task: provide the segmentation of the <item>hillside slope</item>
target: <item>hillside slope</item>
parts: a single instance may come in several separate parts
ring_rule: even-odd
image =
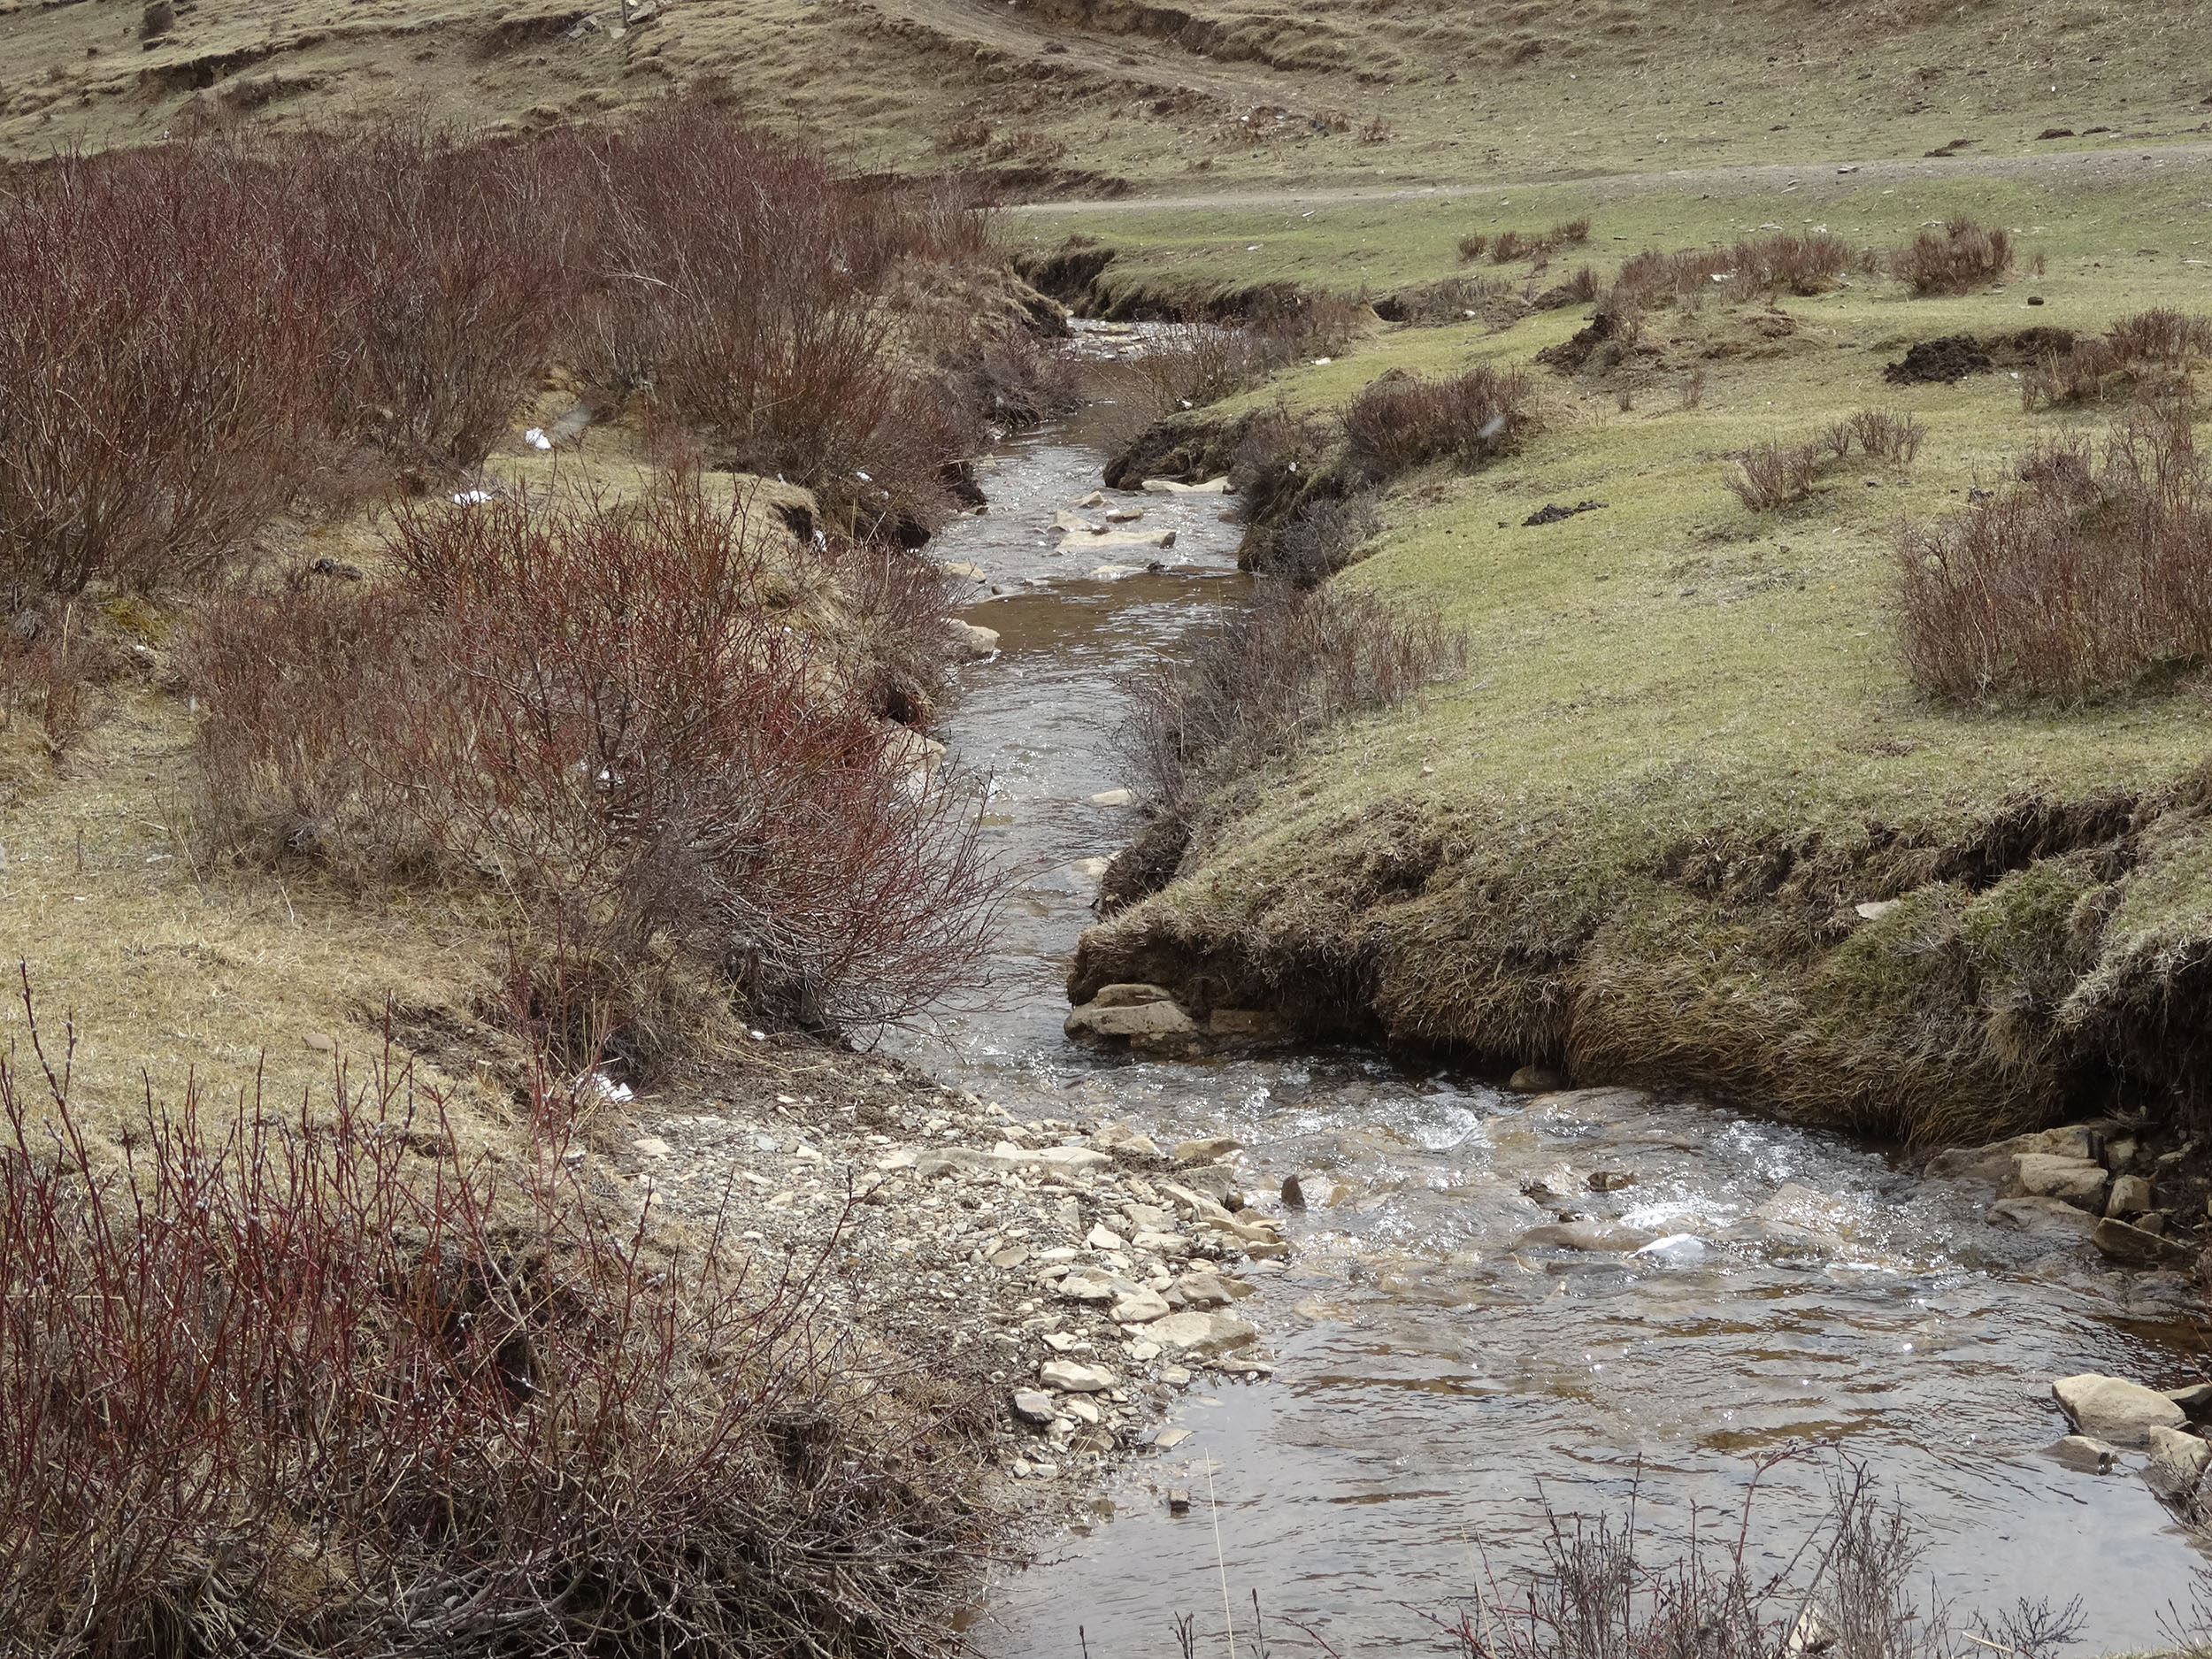
[[[1248,182],[1447,181],[1475,174],[1559,175],[1849,154],[1870,157],[2167,139],[2203,128],[2212,111],[2212,9],[2039,0],[1817,5],[1810,0],[1549,0],[1455,5],[1437,0],[1333,0],[1295,8],[1248,0],[1164,7],[1120,0],[622,0],[504,5],[491,0],[248,0],[234,6],[185,0],[153,35],[142,0],[0,0],[0,153],[30,156],[255,123],[425,117],[507,132],[603,119],[674,88],[718,86],[749,116],[805,130],[860,169],[987,169],[1020,193],[1107,193],[1211,174]]]

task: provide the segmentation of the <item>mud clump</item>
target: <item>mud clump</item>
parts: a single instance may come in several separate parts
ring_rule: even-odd
[[[2076,338],[2072,330],[2056,327],[2032,327],[2008,334],[1980,337],[1961,334],[1943,336],[1913,344],[1901,361],[1885,366],[1884,380],[1892,384],[1953,383],[1970,374],[2031,366],[2049,357],[2070,351]]]
[[[1970,374],[1992,372],[1995,365],[1992,357],[1970,335],[1949,335],[1919,342],[1909,349],[1902,360],[1885,366],[1884,380],[1892,384],[1952,383]]]

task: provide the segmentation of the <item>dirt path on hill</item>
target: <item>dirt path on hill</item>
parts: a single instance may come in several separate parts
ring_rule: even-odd
[[[1009,211],[1031,214],[1228,209],[1459,198],[1540,185],[1582,183],[1601,201],[1705,188],[1744,191],[1768,186],[1780,191],[1797,185],[1812,199],[1877,182],[1955,179],[2062,179],[2093,183],[2115,182],[2163,169],[2199,170],[2212,166],[2212,142],[2010,155],[1765,164],[1616,174],[1528,176],[1474,183],[1377,187],[1341,186],[1212,192],[1204,194],[1044,201],[1010,206]]]

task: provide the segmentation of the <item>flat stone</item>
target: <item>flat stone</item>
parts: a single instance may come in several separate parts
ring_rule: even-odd
[[[1074,512],[1062,511],[1056,513],[1048,527],[1051,532],[1073,534],[1095,535],[1102,533],[1102,526],[1087,521]]]
[[[1063,1146],[1041,1148],[1025,1155],[1024,1161],[1051,1173],[1065,1176],[1079,1174],[1107,1166],[1112,1162],[1110,1155],[1092,1148]]]
[[[1199,1358],[1213,1357],[1256,1344],[1260,1336],[1256,1327],[1231,1315],[1216,1312],[1188,1311],[1171,1314],[1147,1325],[1147,1336],[1165,1348],[1176,1348]]]
[[[1109,1317],[1119,1325],[1146,1325],[1167,1317],[1173,1311],[1165,1299],[1158,1291],[1141,1286],[1117,1296],[1109,1310]]]
[[[1105,507],[1108,503],[1108,499],[1102,491],[1094,490],[1074,504],[1078,510],[1096,510]]]
[[[1136,801],[1135,792],[1126,787],[1118,787],[1095,793],[1087,797],[1088,803],[1094,806],[1112,808],[1132,806]]]
[[[1097,1403],[1084,1394],[1075,1394],[1065,1398],[1064,1408],[1068,1416],[1087,1425],[1094,1425],[1100,1422],[1102,1414]]]
[[[2186,1262],[2194,1254],[2187,1246],[2120,1220],[2108,1217],[2095,1222],[2091,1236],[2092,1244],[2108,1259],[2128,1265],[2160,1265]]]
[[[1117,1251],[1125,1250],[1127,1247],[1126,1240],[1102,1224],[1093,1225],[1084,1240],[1087,1248],[1096,1250]]]
[[[1171,1156],[1178,1164],[1212,1163],[1242,1148],[1242,1143],[1232,1136],[1217,1135],[1184,1141],[1177,1143]]]
[[[2101,1475],[2111,1472],[2121,1455],[2119,1449],[2101,1440],[2080,1435],[2068,1435],[2046,1448],[2046,1453],[2065,1466],[2077,1471]]]
[[[323,1054],[335,1054],[337,1048],[335,1041],[326,1033],[319,1031],[311,1030],[302,1033],[302,1041],[306,1049]]]
[[[1173,993],[1164,987],[1150,984],[1132,982],[1112,984],[1101,987],[1086,1007],[1113,1008],[1136,1006],[1174,1001]]]
[[[1138,1232],[1133,1240],[1133,1245],[1137,1249],[1177,1259],[1187,1256],[1192,1250],[1192,1240],[1186,1235],[1167,1232],[1146,1230]]]
[[[937,565],[938,572],[945,577],[978,582],[984,580],[986,573],[981,568],[971,563],[960,562],[944,562]]]
[[[1557,1091],[1564,1087],[1565,1079],[1560,1073],[1548,1066],[1532,1064],[1521,1066],[1513,1072],[1508,1083],[1509,1089],[1517,1092],[1540,1094]]]
[[[2106,1203],[2105,1213],[2109,1217],[2128,1217],[2145,1214],[2155,1207],[2150,1181],[2139,1176],[2119,1176],[2114,1180]]]
[[[2085,1372],[2055,1381],[2051,1391],[2081,1434],[2125,1448],[2139,1448],[2147,1444],[2153,1427],[2178,1428],[2187,1420],[2182,1408],[2164,1394],[2127,1379]]]
[[[1071,1271],[1059,1280],[1057,1294],[1071,1300],[1098,1304],[1108,1304],[1135,1286],[1131,1281],[1106,1271],[1094,1268]]]
[[[2003,1196],[2043,1196],[2058,1198],[2093,1211],[2101,1208],[2108,1175],[2101,1164],[2088,1159],[2044,1153],[2024,1153],[2014,1156],[2012,1178],[2005,1184]]]
[[[1038,1390],[1018,1390],[1011,1394],[1011,1406],[1016,1416],[1025,1421],[1038,1425],[1049,1424],[1056,1415],[1056,1402],[1052,1394]]]
[[[1086,538],[1083,544],[1086,548],[1104,549],[1144,547],[1156,549],[1173,548],[1177,540],[1177,533],[1174,529],[1154,530],[1123,530],[1106,531]]]
[[[1101,1008],[1090,1003],[1071,1010],[1063,1025],[1066,1034],[1154,1041],[1163,1038],[1195,1037],[1199,1028],[1188,1014],[1172,1002],[1146,1003],[1134,1006]]]
[[[2043,1197],[2016,1197],[1998,1200],[1986,1213],[1985,1220],[1992,1225],[2040,1237],[2059,1237],[2086,1240],[2095,1226],[2095,1218],[2082,1210],[2060,1199]]]
[[[1193,1432],[1187,1429],[1179,1427],[1161,1430],[1152,1442],[1156,1448],[1161,1450],[1169,1450],[1190,1439]]]
[[[642,1156],[653,1159],[664,1159],[671,1156],[672,1148],[665,1140],[658,1137],[645,1137],[632,1141],[633,1148]]]
[[[1855,1218],[1850,1207],[1837,1198],[1797,1182],[1787,1182],[1770,1198],[1752,1210],[1751,1215],[1759,1219],[1787,1225],[1832,1237],[1846,1236],[1852,1231]]]
[[[1225,495],[1230,493],[1230,481],[1226,474],[1198,484],[1191,484],[1162,479],[1148,479],[1141,481],[1141,488],[1144,493],[1160,495]]]
[[[1613,1221],[1577,1221],[1543,1225],[1528,1230],[1516,1240],[1513,1248],[1562,1248],[1597,1252],[1632,1252],[1656,1241],[1657,1235]]]
[[[1039,1368],[1039,1379],[1048,1387],[1061,1393],[1076,1394],[1098,1392],[1115,1386],[1118,1380],[1114,1373],[1105,1368],[1064,1359],[1046,1361]]]
[[[1897,910],[1901,901],[1893,899],[1862,902],[1854,906],[1855,913],[1863,919],[1870,921],[1878,920]]]
[[[1142,508],[1120,508],[1106,511],[1102,515],[1107,523],[1118,525],[1137,522],[1144,518],[1146,510]]]
[[[1202,1310],[1228,1306],[1233,1299],[1230,1289],[1217,1275],[1201,1272],[1189,1274],[1178,1281],[1176,1287],[1181,1294],[1187,1307]]]
[[[1993,1186],[2001,1186],[2011,1178],[2013,1159],[2019,1152],[2041,1149],[2040,1136],[2021,1136],[1979,1147],[1946,1148],[1931,1158],[1922,1174],[1928,1179],[1985,1181]]]

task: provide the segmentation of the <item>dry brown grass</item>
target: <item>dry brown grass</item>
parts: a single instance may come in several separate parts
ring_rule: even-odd
[[[2013,255],[2008,232],[2001,227],[1985,227],[1968,217],[1947,221],[1940,234],[1924,231],[1910,243],[1890,252],[1886,262],[1891,273],[1909,285],[1916,296],[1964,293],[2000,279],[2012,267]]]

